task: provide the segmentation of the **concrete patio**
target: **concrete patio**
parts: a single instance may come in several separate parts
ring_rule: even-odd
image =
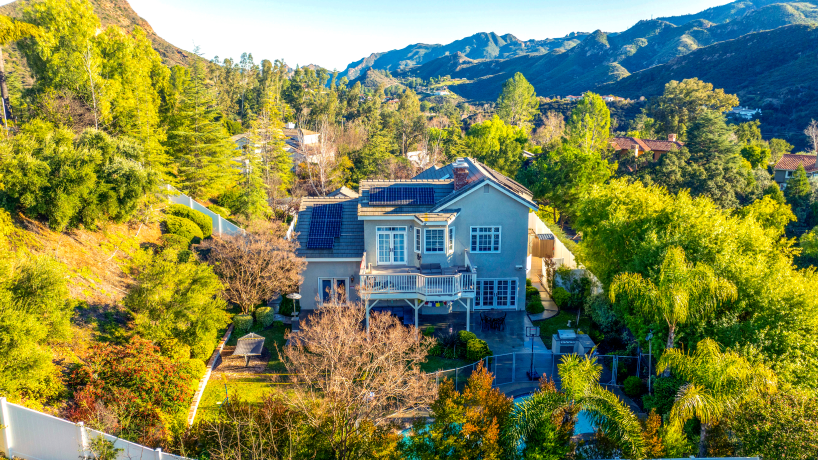
[[[472,312],[470,329],[481,339],[486,341],[489,347],[495,355],[517,352],[531,352],[531,340],[526,338],[526,327],[534,327],[525,311],[508,311],[488,310]],[[436,333],[445,333],[466,330],[466,312],[453,312],[448,314],[432,315],[420,315],[419,324],[421,331],[430,326],[434,327]],[[480,316],[481,312],[496,318],[506,313],[505,330],[481,330],[480,323]],[[534,338],[534,353],[550,353],[540,338]]]

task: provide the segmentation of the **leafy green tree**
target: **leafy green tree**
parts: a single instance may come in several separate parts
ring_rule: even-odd
[[[682,82],[672,81],[666,84],[663,95],[651,101],[644,112],[658,123],[658,132],[665,135],[672,134],[677,134],[681,140],[686,139],[686,133],[689,126],[703,114],[709,112],[723,113],[730,110],[739,104],[738,98],[734,95],[726,94],[723,89],[713,89],[713,85],[695,78],[683,80]]]
[[[691,161],[701,164],[712,161],[717,158],[728,159],[735,156],[740,151],[734,139],[734,134],[727,124],[723,115],[716,111],[708,111],[699,115],[689,126],[688,139],[686,146],[691,153]]]
[[[507,124],[496,115],[491,119],[474,125],[469,129],[465,142],[466,149],[469,155],[504,174],[511,177],[515,177],[523,162],[523,156],[522,151],[528,140],[526,132],[523,128]]]
[[[818,287],[818,277],[814,272],[798,269],[792,262],[792,240],[780,238],[755,219],[721,209],[708,198],[693,198],[687,193],[670,194],[660,186],[615,179],[606,184],[593,188],[578,204],[572,227],[583,235],[580,254],[580,261],[598,277],[606,291],[619,273],[638,273],[645,279],[655,279],[669,248],[676,246],[683,248],[688,260],[694,264],[702,263],[711,266],[716,276],[726,279],[736,287],[738,299],[727,308],[720,309],[706,322],[680,326],[678,335],[686,345],[708,336],[726,346],[751,350],[768,361],[780,378],[794,384],[812,386],[818,382],[818,357],[811,350],[818,347],[818,325],[812,319],[818,315],[818,299],[812,294]],[[629,310],[623,301],[612,306],[626,326],[639,339],[659,325]]]
[[[567,127],[568,142],[573,146],[577,146],[584,154],[599,153],[609,149],[609,141],[611,137],[611,124],[610,111],[602,98],[598,94],[587,92],[572,111]]]
[[[774,373],[762,364],[754,364],[733,351],[722,352],[719,345],[711,339],[704,339],[698,343],[694,353],[685,353],[671,348],[664,352],[657,365],[657,374],[666,369],[671,369],[678,375],[690,383],[681,388],[669,416],[672,427],[680,431],[687,420],[695,418],[701,422],[701,430],[698,457],[707,457],[708,432],[713,426],[729,419],[732,414],[739,413],[744,404],[769,391],[776,391],[777,379]]]
[[[419,100],[415,92],[409,89],[400,94],[398,108],[394,118],[396,140],[400,146],[400,152],[403,157],[415,146],[426,128],[425,123],[425,118],[421,113]]]
[[[14,232],[9,214],[0,209],[0,354],[3,358],[0,362],[0,391],[12,401],[26,400],[31,404],[44,404],[56,397],[61,388],[59,371],[53,363],[52,346],[71,338],[70,322],[73,312],[73,304],[68,300],[68,289],[64,267],[53,259],[44,256],[31,258],[15,253],[10,246],[6,236]]]
[[[2,99],[4,110],[3,114],[4,126],[7,126],[7,118],[11,117],[11,106],[9,98],[9,93],[5,68],[5,62],[2,51],[2,47],[27,37],[38,36],[40,33],[40,29],[32,24],[20,21],[16,21],[6,16],[0,15],[0,95],[2,95]]]
[[[742,144],[750,144],[759,143],[763,141],[760,129],[760,119],[733,125],[733,130],[739,143]]]
[[[148,338],[160,347],[165,355],[184,359],[191,358],[206,360],[217,342],[217,330],[229,323],[229,315],[225,312],[226,302],[221,298],[222,284],[209,266],[192,258],[182,262],[177,251],[169,249],[154,255],[148,251],[140,252],[135,262],[135,276],[136,284],[125,297],[124,304],[134,316],[134,329],[140,336]]]
[[[765,228],[769,230],[773,236],[782,236],[788,224],[796,219],[789,205],[770,196],[764,196],[763,198],[755,201],[749,205],[738,210],[738,215],[745,217],[751,217],[761,224]]]
[[[782,139],[773,138],[769,142],[769,146],[771,151],[771,155],[770,162],[774,164],[780,160],[784,154],[790,154],[794,146],[790,144],[786,141]]]
[[[531,121],[538,112],[539,103],[534,88],[520,72],[516,72],[514,76],[506,81],[503,86],[502,91],[497,100],[497,114],[506,124],[527,128],[530,126]]]
[[[220,114],[214,110],[215,103],[205,81],[206,77],[204,67],[197,58],[192,64],[190,70],[190,79],[179,78],[181,98],[177,111],[171,115],[170,125],[167,142],[170,151],[177,163],[176,175],[180,188],[192,197],[202,199],[216,196],[235,182],[237,164],[230,160],[234,154],[234,146],[223,126],[218,120]]]
[[[711,314],[721,305],[736,300],[736,287],[728,281],[715,275],[712,268],[703,264],[692,265],[687,261],[683,248],[671,247],[666,253],[659,273],[655,281],[643,278],[640,274],[622,273],[616,276],[610,286],[610,301],[615,302],[617,296],[624,296],[633,303],[635,310],[658,321],[666,321],[668,328],[668,335],[666,349],[672,349],[675,344],[675,337],[677,326],[692,321],[697,321]]]
[[[795,209],[802,208],[809,204],[809,202],[812,192],[809,180],[806,175],[803,165],[799,165],[793,175],[787,182],[787,186],[784,190],[784,195],[788,203]]]
[[[769,149],[757,144],[748,144],[741,148],[740,152],[741,156],[749,162],[753,168],[767,167],[771,154]]]

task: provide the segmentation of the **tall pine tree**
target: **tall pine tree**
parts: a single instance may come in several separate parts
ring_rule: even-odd
[[[176,176],[179,187],[192,197],[202,199],[215,197],[235,183],[238,170],[238,165],[230,159],[236,155],[235,148],[220,120],[221,115],[216,109],[216,103],[206,83],[205,69],[200,59],[194,59],[190,69],[190,78],[185,80],[180,72],[178,78],[172,79],[180,96],[178,108],[170,115],[168,137],[168,147],[176,162]]]

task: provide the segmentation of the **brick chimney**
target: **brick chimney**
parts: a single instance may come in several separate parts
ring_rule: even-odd
[[[676,142],[677,136],[677,134],[668,134],[668,140],[671,142]]]
[[[452,163],[454,178],[454,190],[459,190],[467,184],[467,180],[469,173],[469,165],[464,159],[460,158]]]

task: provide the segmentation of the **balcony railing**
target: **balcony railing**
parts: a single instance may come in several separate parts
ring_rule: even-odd
[[[369,295],[386,295],[390,294],[436,296],[455,296],[475,292],[476,278],[476,269],[468,263],[468,254],[465,259],[467,264],[464,268],[469,271],[462,271],[453,274],[439,275],[430,275],[418,273],[382,274],[367,273],[366,264],[366,254],[363,255],[360,272],[361,288]]]

